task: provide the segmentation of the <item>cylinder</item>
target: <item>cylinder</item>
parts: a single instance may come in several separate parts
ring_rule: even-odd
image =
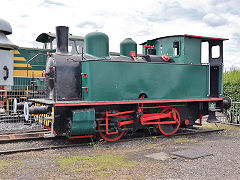
[[[57,26],[56,29],[56,37],[57,47],[56,52],[58,53],[62,53],[67,54],[68,52],[68,43],[69,27],[63,26]]]
[[[100,32],[90,32],[92,33],[88,33],[85,37],[85,50],[86,54],[92,57],[92,58],[99,59],[109,59],[109,40],[108,36],[104,33]]]
[[[120,45],[120,55],[123,56],[131,57],[130,53],[131,51],[135,51],[137,56],[137,45],[135,41],[134,42],[131,38],[127,38],[121,42]]]
[[[29,114],[47,114],[49,110],[48,111],[49,107],[47,106],[33,106],[35,107],[30,107],[29,110]]]

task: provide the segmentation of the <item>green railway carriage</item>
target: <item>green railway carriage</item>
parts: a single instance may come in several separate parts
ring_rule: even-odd
[[[32,48],[18,47],[20,48],[14,50],[14,77],[42,77],[42,71],[45,70],[47,55],[48,51],[50,53],[55,52],[56,46],[56,39],[55,34],[49,33],[42,33],[37,37],[36,41],[39,42],[43,43],[43,48]],[[80,54],[82,50],[84,39],[82,36],[74,36],[70,35],[69,40],[69,49],[72,54]]]
[[[191,35],[180,35],[164,37],[149,40],[141,44],[143,47],[143,54],[138,56],[135,42],[129,38],[120,44],[120,57],[109,53],[109,40],[106,34],[98,32],[89,33],[85,38],[84,42],[86,48],[84,53],[79,55],[73,55],[67,52],[68,32],[68,27],[61,26],[56,28],[57,32],[57,38],[61,38],[61,43],[58,44],[56,53],[52,53],[48,55],[45,77],[46,77],[46,91],[47,97],[43,99],[30,99],[31,103],[24,103],[24,110],[25,117],[27,120],[30,114],[35,114],[37,120],[45,123],[52,131],[52,135],[64,135],[70,138],[76,138],[93,137],[98,135],[108,141],[115,141],[119,139],[128,132],[135,132],[142,129],[147,129],[155,133],[160,132],[166,135],[172,135],[178,130],[180,126],[192,126],[201,123],[202,116],[209,115],[208,122],[216,122],[215,112],[223,110],[228,101],[223,101],[222,92],[223,48],[223,41],[228,39],[195,36]],[[20,107],[17,103],[14,107]],[[207,56],[203,56],[204,52]]]

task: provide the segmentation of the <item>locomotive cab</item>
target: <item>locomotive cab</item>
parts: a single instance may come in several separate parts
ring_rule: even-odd
[[[205,75],[201,73],[201,76],[206,76],[208,80],[206,88],[208,88],[208,92],[207,96],[210,98],[223,98],[223,41],[229,39],[222,38],[218,38],[199,36],[184,34],[186,35],[179,35],[163,37],[158,38],[147,41],[141,44],[143,47],[143,52],[147,55],[151,47],[154,47],[154,51],[156,55],[161,55],[165,54],[169,55],[174,62],[178,64],[183,64],[191,66],[205,66],[206,68]],[[211,102],[208,104],[209,116],[209,121],[216,122],[215,111],[222,111],[224,105],[222,101],[218,102]],[[188,88],[194,88],[193,86]],[[191,73],[196,73],[195,71]],[[211,107],[214,106],[214,108]]]
[[[208,84],[208,91],[209,89],[208,96],[211,97],[222,97],[223,93],[223,86],[222,82],[223,74],[223,41],[229,39],[222,38],[218,38],[198,36],[185,34],[186,35],[179,35],[162,37],[150,40],[147,41],[141,44],[143,49],[143,53],[146,55],[153,51],[155,55],[160,56],[166,55],[170,56],[174,63],[180,64],[199,65],[208,66],[209,75],[208,76],[209,80]]]
[[[84,45],[84,37],[82,36],[77,36],[70,34],[69,37],[68,51],[73,54],[81,54],[83,50],[82,48],[84,48],[83,43]],[[41,33],[36,39],[37,42],[39,42],[43,43],[43,49],[56,49],[56,34],[52,33],[48,32],[50,33]]]

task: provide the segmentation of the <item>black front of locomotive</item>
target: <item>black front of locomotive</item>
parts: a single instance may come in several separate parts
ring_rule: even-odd
[[[81,57],[76,55],[68,54],[68,27],[62,26],[56,27],[57,44],[57,48],[56,53],[49,55],[48,59],[47,59],[45,75],[46,79],[46,92],[47,98],[55,101],[59,101],[74,100],[74,99],[79,100],[81,99]]]
[[[58,26],[56,29],[56,34],[57,46],[56,53],[50,54],[47,59],[45,73],[45,80],[46,78],[45,84],[46,100],[43,101],[47,103],[47,100],[50,100],[56,104],[60,102],[64,102],[76,100],[81,100],[82,93],[81,76],[81,66],[82,56],[78,55],[73,55],[70,53],[68,53],[68,27],[62,26]],[[71,114],[70,108],[62,107],[56,107],[54,104],[54,113],[52,112],[52,116],[54,116],[54,130],[56,134],[61,135],[66,133],[70,127],[68,127],[69,118]],[[49,105],[48,111],[53,111]]]

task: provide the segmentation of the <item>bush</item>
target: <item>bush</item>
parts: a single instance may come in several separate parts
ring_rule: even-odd
[[[231,101],[235,101],[240,102],[240,70],[236,68],[233,68],[229,71],[224,72],[223,79],[223,95],[226,96],[230,97],[233,100]]]

